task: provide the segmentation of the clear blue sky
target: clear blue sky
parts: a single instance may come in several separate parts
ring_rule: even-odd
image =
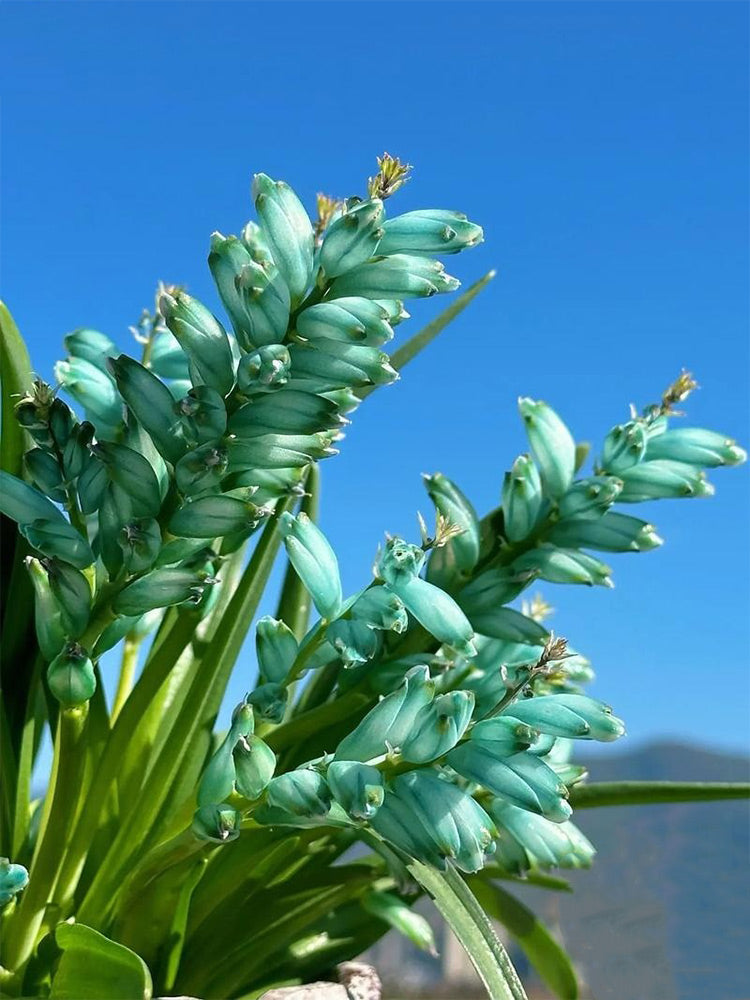
[[[49,375],[63,335],[78,325],[96,326],[128,345],[127,331],[160,279],[182,283],[217,308],[205,260],[210,231],[236,232],[250,215],[249,177],[260,170],[289,181],[311,207],[316,190],[356,194],[384,148],[417,168],[397,207],[460,208],[485,227],[485,245],[449,262],[467,284],[493,265],[500,273],[493,286],[398,384],[377,394],[357,414],[340,456],[324,465],[324,527],[340,553],[346,587],[364,581],[382,531],[414,532],[416,509],[428,510],[419,473],[440,470],[455,478],[483,511],[496,504],[503,472],[525,444],[515,405],[519,393],[547,399],[564,415],[578,437],[596,441],[636,403],[651,402],[684,365],[695,372],[704,388],[690,400],[690,421],[748,439],[747,5],[712,3],[277,3],[5,2],[3,8],[2,292],[28,339],[39,371]],[[614,557],[615,591],[547,586],[545,594],[558,607],[554,627],[590,656],[600,676],[594,689],[628,721],[631,745],[657,735],[681,736],[726,749],[746,746],[748,734],[748,469],[716,471],[714,500],[655,504],[647,512],[668,542],[654,554]],[[414,304],[411,332],[439,308],[434,300]],[[254,670],[248,655],[231,692],[238,697]]]

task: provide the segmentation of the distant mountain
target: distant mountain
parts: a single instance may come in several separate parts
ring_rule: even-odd
[[[750,1000],[750,812],[747,801],[723,802],[577,810],[574,819],[599,850],[592,870],[571,873],[575,894],[546,892],[526,886],[507,885],[557,932],[580,969],[590,1000]],[[664,742],[627,752],[600,753],[587,762],[593,780],[661,780],[750,781],[750,760],[693,746]],[[407,996],[409,984],[423,991],[422,995],[459,997],[478,996],[473,975],[435,921],[438,939],[442,941],[442,962],[412,951],[390,936],[376,948],[374,956],[384,978],[399,985],[389,996]],[[521,955],[518,967],[527,975]]]
[[[538,891],[523,889],[524,901],[556,918],[567,947],[580,965],[594,1000],[749,1000],[750,988],[750,814],[746,801],[580,809],[573,818],[599,850],[592,870],[573,874],[574,894],[545,899]],[[664,742],[627,753],[599,754],[588,762],[592,780],[661,780],[750,781],[750,760],[691,746]]]

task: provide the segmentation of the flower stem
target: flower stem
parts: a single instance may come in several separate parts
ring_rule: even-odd
[[[138,655],[141,643],[140,639],[129,635],[124,640],[120,671],[117,688],[111,712],[111,721],[113,724],[120,712],[132,689],[138,660]]]

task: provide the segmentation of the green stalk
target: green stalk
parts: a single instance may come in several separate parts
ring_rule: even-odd
[[[43,921],[48,902],[52,897],[64,863],[64,846],[68,838],[81,802],[78,793],[83,780],[86,760],[85,735],[88,716],[88,706],[61,710],[59,715],[55,746],[52,777],[45,802],[37,846],[31,866],[29,883],[13,916],[4,943],[4,959],[8,967],[17,971],[24,967],[33,952]]]
[[[191,610],[184,610],[176,615],[172,626],[163,637],[156,652],[149,659],[148,670],[144,670],[119,715],[98,762],[88,794],[88,806],[81,812],[65,855],[64,874],[58,885],[55,900],[63,904],[72,896],[79,881],[88,850],[98,830],[100,821],[109,800],[109,793],[119,776],[122,760],[131,741],[138,739],[138,725],[161,686],[167,678],[176,660],[189,642],[195,628],[196,616]]]
[[[113,725],[132,689],[138,660],[138,655],[142,639],[127,636],[124,641],[118,684],[111,712],[111,722]]]
[[[118,888],[134,857],[143,851],[173,784],[177,779],[195,740],[206,726],[212,727],[214,716],[245,637],[248,622],[256,610],[281,542],[277,527],[279,515],[291,505],[291,498],[281,504],[265,528],[241,581],[228,606],[220,626],[205,655],[200,672],[193,680],[170,739],[148,774],[143,791],[126,816],[78,911],[80,921],[94,927],[104,926]]]

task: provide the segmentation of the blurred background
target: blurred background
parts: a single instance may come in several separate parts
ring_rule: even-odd
[[[214,309],[220,308],[205,261],[211,231],[237,232],[251,215],[250,180],[255,170],[288,180],[312,211],[316,192],[360,194],[384,149],[414,164],[413,179],[388,207],[391,213],[424,207],[458,208],[485,227],[485,244],[446,263],[466,285],[495,267],[497,279],[433,347],[358,412],[336,459],[325,464],[322,526],[340,555],[345,589],[361,586],[384,531],[416,535],[416,510],[429,510],[419,474],[440,470],[457,481],[482,513],[497,504],[503,473],[526,444],[516,407],[518,394],[546,399],[595,450],[609,427],[658,397],[684,366],[703,386],[688,402],[689,420],[748,442],[748,6],[732,2],[568,3],[479,3],[9,2],[3,3],[2,293],[29,343],[39,374],[50,379],[64,333],[83,325],[102,329],[130,351],[129,326],[152,301],[157,280],[184,284]],[[750,712],[748,584],[748,468],[716,471],[714,499],[645,508],[667,543],[653,554],[614,557],[616,591],[547,587],[543,594],[557,609],[551,624],[592,660],[598,676],[591,693],[608,700],[628,725],[628,742],[591,752],[594,777],[746,779]],[[582,814],[581,825],[601,850],[596,868],[575,878],[575,894],[526,896],[558,927],[595,997],[736,1000],[748,996],[748,823],[742,804],[656,807]],[[449,996],[470,996],[472,986],[449,943],[436,964],[401,954],[391,942],[378,953],[382,972],[433,996],[447,976]],[[228,707],[241,698],[256,672],[250,648],[236,671]],[[396,345],[447,303],[416,301]]]

